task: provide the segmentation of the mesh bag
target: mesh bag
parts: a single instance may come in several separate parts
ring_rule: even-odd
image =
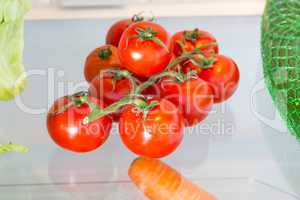
[[[263,64],[265,81],[274,102],[291,133],[296,136],[299,143],[300,141],[300,0],[268,0],[262,20],[262,38],[261,42],[262,50]]]

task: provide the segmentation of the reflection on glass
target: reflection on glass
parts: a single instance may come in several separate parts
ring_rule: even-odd
[[[190,200],[194,199],[209,200],[217,200],[212,195],[198,187],[180,174],[180,173],[171,167],[161,161],[155,159],[145,158],[140,157],[134,160],[129,168],[128,172],[129,176],[133,182],[149,199],[154,200]]]

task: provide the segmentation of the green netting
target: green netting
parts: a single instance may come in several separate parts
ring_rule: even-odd
[[[300,0],[268,0],[263,17],[262,24],[262,51],[264,75],[267,86],[275,104],[279,111],[282,117],[286,122],[291,133],[296,136],[297,139],[300,143]]]

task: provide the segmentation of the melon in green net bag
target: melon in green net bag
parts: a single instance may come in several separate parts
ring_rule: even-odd
[[[300,0],[268,0],[264,13],[262,21],[262,39],[261,41],[263,62],[264,76],[266,84],[274,102],[282,117],[286,123],[291,133],[296,136],[299,143],[300,141]]]

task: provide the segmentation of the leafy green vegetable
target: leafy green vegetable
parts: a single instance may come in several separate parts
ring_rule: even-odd
[[[0,145],[0,155],[5,153],[8,152],[26,153],[28,152],[28,148],[22,145],[9,143],[7,144]]]
[[[8,100],[12,99],[17,95],[25,88],[26,84],[26,76],[22,62],[23,56],[23,28],[24,20],[23,18],[25,14],[30,8],[30,4],[28,0],[0,0],[0,100]]]

